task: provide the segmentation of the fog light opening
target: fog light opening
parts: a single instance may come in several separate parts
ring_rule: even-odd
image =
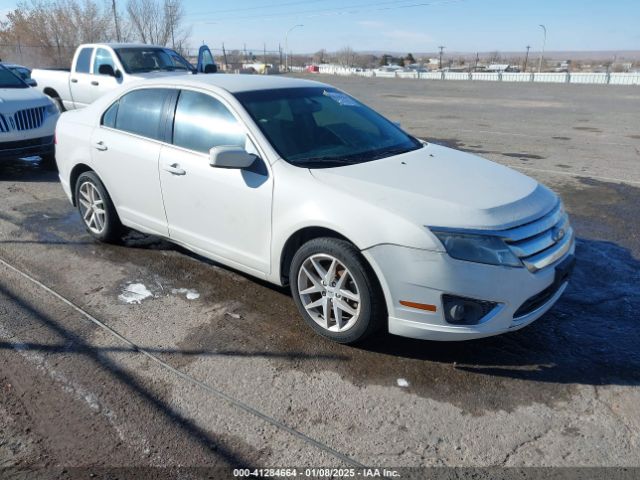
[[[480,323],[497,305],[498,303],[450,295],[443,295],[442,300],[445,319],[448,323],[456,325],[475,325]]]

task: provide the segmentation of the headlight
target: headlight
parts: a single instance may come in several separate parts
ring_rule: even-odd
[[[60,113],[57,103],[54,101],[49,101],[49,105],[46,105],[46,113],[49,115],[56,115]]]
[[[442,231],[435,229],[431,229],[441,242],[450,256],[456,259],[485,264],[518,267],[522,266],[520,259],[512,252],[502,239],[494,236],[470,234],[454,232]]]

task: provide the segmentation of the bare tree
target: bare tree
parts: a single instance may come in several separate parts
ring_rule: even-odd
[[[336,53],[336,57],[339,64],[346,67],[351,67],[355,62],[356,53],[354,51],[350,46],[345,46],[340,50]]]
[[[169,45],[181,51],[186,48],[186,41],[190,34],[190,30],[184,27],[184,8],[180,0],[129,0],[127,8],[133,36],[145,43],[160,45]]]
[[[325,62],[325,60],[327,56],[327,53],[325,49],[322,49],[318,51],[313,55],[313,63],[318,64],[326,63]]]
[[[16,45],[20,53],[20,59],[23,63],[56,66],[69,65],[72,53],[79,44],[100,41],[108,41],[114,38],[113,24],[110,10],[93,0],[32,0],[28,2],[20,2],[14,10],[7,13],[5,21],[0,23],[0,42],[5,45]],[[2,57],[6,56],[3,46]]]

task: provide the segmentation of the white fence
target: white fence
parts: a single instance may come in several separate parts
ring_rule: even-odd
[[[557,73],[553,72],[531,73],[503,72],[426,72],[404,71],[379,71],[347,68],[330,65],[319,65],[319,73],[343,76],[353,76],[410,79],[447,80],[501,81],[506,82],[530,82],[553,83],[590,84],[633,85],[640,85],[640,72],[634,73],[586,73],[582,72],[570,73],[563,72]],[[296,71],[303,71],[302,67],[298,67]]]

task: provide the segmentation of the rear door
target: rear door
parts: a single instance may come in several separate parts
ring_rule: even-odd
[[[94,51],[94,47],[84,47],[77,54],[74,67],[70,74],[70,89],[73,102],[76,108],[80,108],[84,107],[93,101],[94,87],[91,83],[93,81],[91,72],[92,60]]]
[[[142,88],[126,93],[103,114],[100,127],[96,128],[92,135],[92,155],[94,167],[106,187],[123,222],[129,226],[145,232],[167,236],[168,232],[158,174],[158,161],[166,131],[166,125],[169,110],[177,92],[173,89],[159,88]]]

